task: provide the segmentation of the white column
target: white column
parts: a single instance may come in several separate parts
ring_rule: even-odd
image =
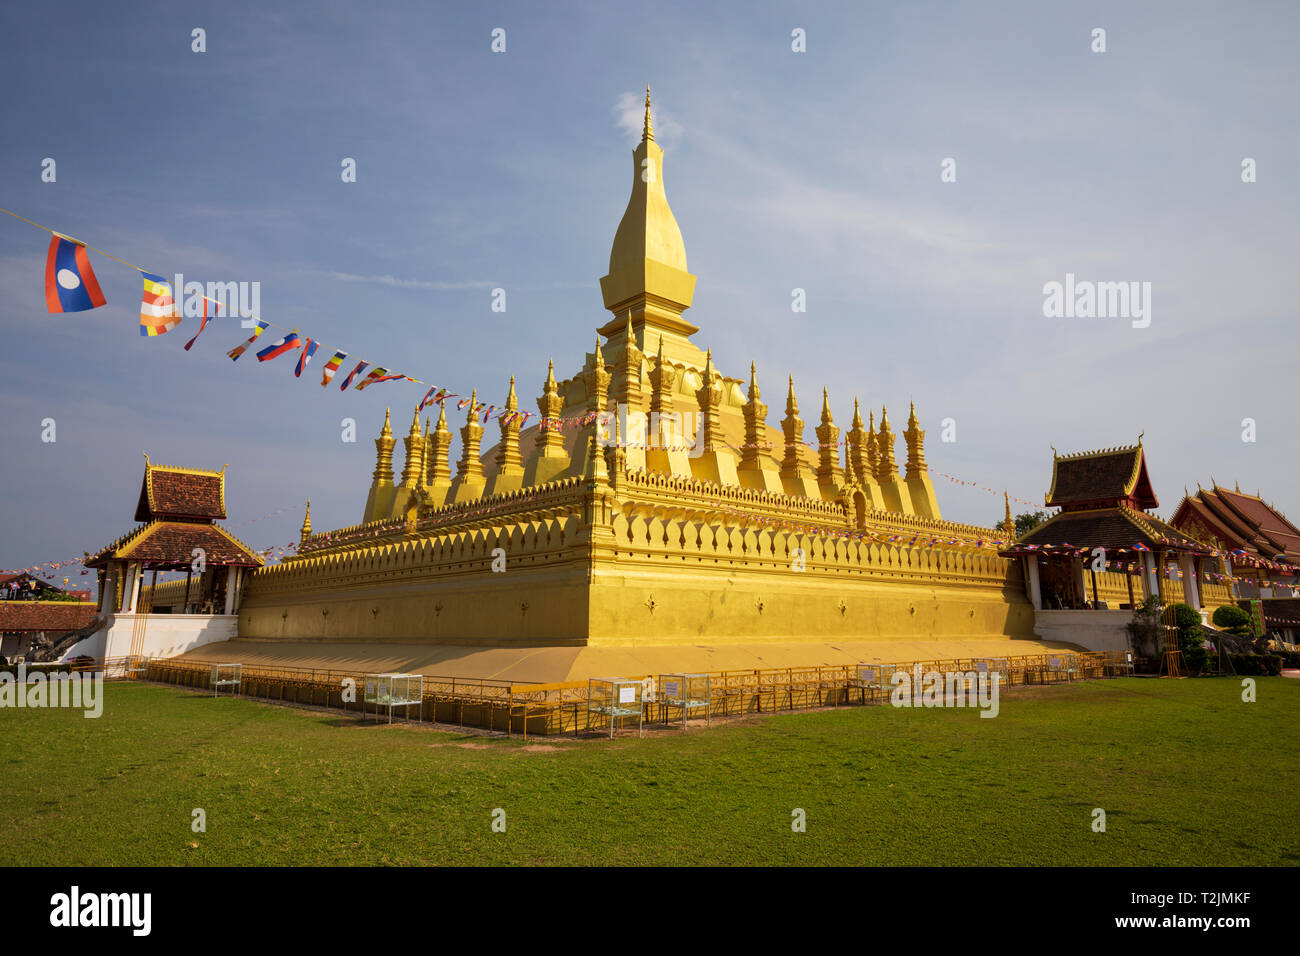
[[[1042,610],[1042,602],[1041,587],[1037,554],[1032,554],[1025,557],[1025,563],[1030,600],[1035,610]]]
[[[142,576],[142,569],[140,565],[134,564],[129,566],[129,581],[130,591],[128,611],[132,614],[136,612],[139,589]]]
[[[237,568],[233,566],[227,568],[227,576],[224,614],[229,615],[233,612],[235,593]]]
[[[1180,552],[1180,565],[1183,575],[1185,602],[1198,611],[1202,608],[1196,576],[1193,556],[1187,552]]]
[[[1142,552],[1143,556],[1143,563],[1146,579],[1145,586],[1148,596],[1159,596],[1159,585],[1155,560],[1154,552]]]

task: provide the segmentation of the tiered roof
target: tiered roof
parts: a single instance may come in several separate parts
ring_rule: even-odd
[[[1004,554],[1041,550],[1079,551],[1099,547],[1112,551],[1139,550],[1176,550],[1209,555],[1211,548],[1144,511],[1159,506],[1147,472],[1141,436],[1135,445],[1067,455],[1054,452],[1052,485],[1044,500],[1049,507],[1059,507],[1063,510],[1018,540]]]
[[[206,563],[211,566],[257,567],[265,563],[263,558],[214,521],[225,516],[225,469],[214,471],[150,464],[148,455],[135,517],[143,523],[84,561],[86,566],[102,566],[111,560],[131,560],[156,569],[181,569],[191,565],[194,548],[203,548]]]
[[[1300,566],[1300,530],[1283,515],[1259,497],[1220,487],[1212,483],[1212,490],[1198,489],[1197,494],[1184,497],[1170,523],[1200,537],[1210,536],[1227,551],[1243,551],[1258,559]]]

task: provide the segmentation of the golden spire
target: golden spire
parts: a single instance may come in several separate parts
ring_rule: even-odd
[[[908,426],[904,433],[908,453],[906,463],[906,474],[908,478],[921,474],[927,471],[923,447],[925,431],[919,428],[919,422],[915,414],[914,404],[912,402],[908,422]]]
[[[798,480],[803,476],[804,467],[799,457],[799,446],[801,442],[804,423],[798,416],[798,407],[793,388],[793,379],[791,374],[788,381],[788,391],[785,417],[781,423],[785,440],[783,458],[780,473],[782,477]]]
[[[499,426],[501,438],[496,458],[496,464],[499,474],[522,474],[522,457],[519,445],[520,424],[515,413],[518,407],[514,376],[511,376],[504,414],[499,417]]]
[[[473,389],[468,409],[466,424],[460,429],[462,440],[462,456],[458,462],[457,473],[458,480],[482,478],[483,473],[479,450],[480,442],[484,429],[476,420],[476,389]]]
[[[830,409],[827,388],[823,388],[823,406],[820,425],[815,430],[819,444],[819,464],[817,475],[819,483],[833,485],[837,483],[838,459],[838,439],[840,430],[834,426]]]
[[[762,440],[765,434],[765,424],[767,405],[761,401],[761,394],[756,379],[756,364],[751,360],[751,376],[748,393],[748,400],[742,408],[745,425],[745,440],[742,449],[742,465],[757,466],[761,449]]]
[[[713,451],[716,444],[722,440],[722,430],[719,409],[722,399],[722,385],[714,383],[715,373],[711,360],[711,348],[706,353],[706,364],[702,374],[702,386],[695,392],[700,411],[698,428],[703,430],[702,441],[703,451]]]
[[[651,104],[650,87],[648,82],[646,86],[645,105],[645,109],[642,142],[654,142],[654,137],[651,116]]]
[[[1002,529],[1010,541],[1015,539],[1015,522],[1012,516],[1009,501],[1009,493],[1004,491],[1005,509],[1005,518],[1002,527]]]
[[[300,544],[304,542],[311,535],[312,531],[310,516],[310,499],[307,499],[306,510],[304,520],[300,529]]]
[[[509,411],[513,411],[517,410],[518,406],[515,384],[515,378],[512,374],[510,378],[509,391],[505,408]]]
[[[602,352],[599,331],[596,335],[593,364],[595,369],[604,371],[605,365]]]
[[[419,412],[418,408],[414,411],[410,431],[404,440],[405,458],[402,476],[402,484],[408,489],[420,485],[425,469],[424,452],[424,440],[418,418]]]
[[[392,453],[395,443],[390,424],[390,409],[386,409],[385,421],[379,437],[374,440],[377,453],[376,468],[372,477],[377,481],[391,483],[393,479],[392,464]]]
[[[556,420],[563,409],[563,400],[558,394],[557,384],[553,375],[553,360],[548,363],[548,372],[542,396],[538,398],[536,404],[542,416],[542,420],[539,427],[540,448],[555,454],[563,451],[563,438]]]
[[[692,304],[695,279],[689,272],[682,233],[670,207],[664,188],[663,151],[654,140],[648,93],[643,137],[633,152],[633,179],[629,201],[617,228],[611,248],[608,274],[600,279],[604,305],[614,316],[601,330],[609,338],[623,328],[628,318],[661,330],[667,329],[686,336],[699,330],[681,316]]]

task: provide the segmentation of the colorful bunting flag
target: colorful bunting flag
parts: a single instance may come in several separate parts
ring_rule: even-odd
[[[259,351],[256,355],[260,363],[271,360],[300,347],[301,342],[297,332],[290,332],[277,342]]]
[[[349,373],[340,387],[340,390],[346,391],[357,374],[367,367],[368,363],[364,361],[360,361],[354,369]]]
[[[407,377],[401,374],[390,374],[387,369],[380,367],[376,367],[370,373],[357,387],[358,391],[362,390],[371,385],[386,381],[401,379]]]
[[[176,311],[171,285],[159,276],[142,272],[143,282],[143,295],[140,319],[140,335],[151,337],[164,334],[181,323],[182,318]]]
[[[343,360],[347,357],[347,353],[340,351],[336,351],[332,357],[327,361],[323,368],[323,374],[321,384],[323,388],[328,385],[341,365]]]
[[[318,349],[319,343],[309,337],[307,338],[295,369],[295,377],[301,377],[302,373],[309,363],[316,350]]]
[[[51,238],[47,256],[45,289],[48,313],[58,313],[90,310],[107,304],[103,295],[83,244],[55,233]]]
[[[246,341],[227,353],[230,358],[235,362],[246,351],[269,326],[267,322],[258,320],[252,336]]]
[[[208,306],[210,302],[214,305],[214,311],[220,307],[220,303],[203,296],[203,311],[200,328],[194,337],[193,337],[183,346],[186,351],[190,350],[193,345],[204,329],[209,319]]]

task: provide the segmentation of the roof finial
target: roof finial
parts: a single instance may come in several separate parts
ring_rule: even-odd
[[[651,104],[650,91],[650,87],[648,82],[646,86],[645,109],[643,132],[643,142],[649,141],[653,143],[654,137],[650,109]]]

